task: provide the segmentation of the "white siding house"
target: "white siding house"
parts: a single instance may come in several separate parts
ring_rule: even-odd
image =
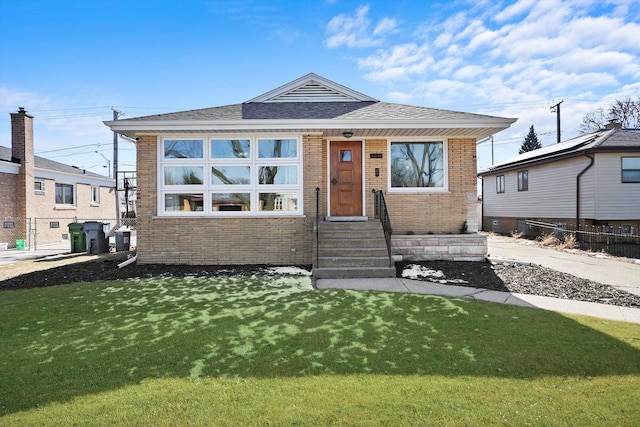
[[[507,233],[516,231],[527,232],[524,223],[526,219],[544,222],[589,225],[630,226],[637,230],[640,225],[640,132],[636,130],[606,129],[584,135],[562,143],[529,152],[479,173],[482,180],[483,208],[483,230]]]

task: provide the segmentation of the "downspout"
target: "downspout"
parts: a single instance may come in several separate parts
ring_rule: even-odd
[[[480,207],[481,205],[480,216],[480,222],[481,226],[479,231],[485,231],[484,228],[484,177],[482,176],[480,177],[481,183],[481,200]]]
[[[590,163],[577,175],[576,180],[576,230],[579,226],[580,216],[580,179],[583,174],[589,169],[593,166],[595,158],[586,153],[585,151],[584,155],[590,159]]]

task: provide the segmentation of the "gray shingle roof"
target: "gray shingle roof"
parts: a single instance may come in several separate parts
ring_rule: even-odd
[[[268,103],[247,103],[178,112],[125,119],[120,121],[121,123],[141,121],[172,121],[191,120],[195,121],[238,120],[250,120],[267,119],[280,120],[284,119],[299,120],[307,119],[366,120],[432,120],[457,121],[489,119],[499,118],[493,116],[392,103],[365,101],[361,102],[290,102]]]
[[[58,172],[86,177],[106,179],[110,178],[88,171],[83,172],[83,170],[76,167],[65,164],[44,158],[38,156],[34,156],[35,168],[54,172]],[[12,152],[11,148],[0,146],[0,161],[12,162]]]
[[[629,151],[636,151],[640,152],[640,130],[634,129],[605,129],[581,135],[575,138],[556,144],[551,145],[535,150],[524,153],[516,157],[491,167],[478,173],[480,176],[520,167],[527,165],[551,162],[559,159],[581,155],[586,152],[593,152],[616,151],[620,152]]]

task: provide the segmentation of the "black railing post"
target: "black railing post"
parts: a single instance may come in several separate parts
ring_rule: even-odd
[[[319,242],[319,229],[320,207],[320,188],[316,186],[316,212],[314,228],[314,255],[315,263],[314,267],[317,268],[319,264],[318,246]]]
[[[392,229],[390,219],[386,205],[386,200],[385,202],[383,191],[379,190],[372,189],[372,193],[374,194],[374,215],[375,219],[379,219],[381,221],[383,229],[385,235],[385,239],[388,251],[390,267],[393,267],[392,255],[391,250],[391,241]]]

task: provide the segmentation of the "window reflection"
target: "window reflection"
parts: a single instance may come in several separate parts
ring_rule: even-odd
[[[297,166],[264,166],[259,168],[259,184],[275,184],[280,185],[293,184],[297,183]]]
[[[227,158],[231,159],[234,158],[247,159],[251,157],[250,144],[250,140],[211,140],[211,158]]]
[[[250,193],[212,193],[212,210],[218,212],[229,212],[250,211]]]
[[[203,199],[203,194],[199,193],[193,194],[165,194],[165,212],[174,211],[203,211],[204,205]]]
[[[182,159],[189,158],[203,158],[203,140],[164,140],[164,159],[178,158]]]
[[[297,139],[262,139],[258,141],[259,158],[293,158],[297,157]]]

